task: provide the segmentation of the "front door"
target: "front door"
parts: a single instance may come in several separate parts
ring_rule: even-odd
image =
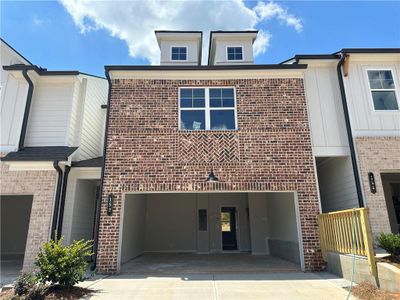
[[[234,207],[222,207],[221,210],[221,220],[222,242],[222,249],[225,250],[238,250],[237,246],[236,225],[236,208]]]

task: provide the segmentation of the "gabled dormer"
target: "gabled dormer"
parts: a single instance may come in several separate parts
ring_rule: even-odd
[[[155,31],[156,36],[158,44],[159,45],[161,54],[160,59],[160,65],[201,65],[202,47],[202,31]]]
[[[253,64],[254,61],[253,56],[253,44],[257,36],[258,31],[210,31],[210,39],[208,61],[208,65],[226,65],[249,64]]]

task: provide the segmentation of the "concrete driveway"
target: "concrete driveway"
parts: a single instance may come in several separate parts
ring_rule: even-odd
[[[331,300],[338,299],[346,299],[347,293],[342,287],[349,283],[328,273],[317,273],[288,272],[284,273],[271,273],[251,274],[247,273],[229,274],[207,274],[155,275],[149,275],[125,274],[100,278],[95,278],[80,285],[94,290],[91,299],[144,299],[148,300],[153,299],[166,300],[170,299],[209,300],[278,299],[327,299]]]

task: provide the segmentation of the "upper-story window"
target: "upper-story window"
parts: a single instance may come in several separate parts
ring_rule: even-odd
[[[391,70],[368,70],[368,79],[373,101],[374,109],[378,111],[383,110],[398,110],[399,108],[396,96],[396,92],[393,74]]]
[[[227,47],[227,60],[243,60],[243,47],[241,46],[237,46],[233,47]]]
[[[187,59],[187,47],[178,47],[175,46],[171,47],[171,60],[178,61],[186,61]]]
[[[213,88],[201,88],[180,88],[179,107],[180,129],[183,130],[234,130],[237,128],[236,123],[235,89],[231,87]]]

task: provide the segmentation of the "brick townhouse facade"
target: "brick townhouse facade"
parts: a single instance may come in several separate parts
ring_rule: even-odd
[[[172,192],[253,191],[297,191],[301,224],[305,270],[310,271],[320,270],[322,265],[319,243],[317,219],[319,208],[306,105],[302,78],[275,78],[271,79],[191,80],[113,79],[109,104],[109,112],[108,135],[106,153],[103,197],[100,223],[97,271],[104,273],[117,273],[121,204],[123,194],[129,192]],[[234,87],[236,91],[238,129],[231,131],[183,131],[178,129],[178,98],[179,88],[188,87],[210,87]],[[205,177],[212,168],[219,177],[219,183],[205,183]],[[112,216],[107,215],[107,197],[111,192],[114,196],[114,212]]]

